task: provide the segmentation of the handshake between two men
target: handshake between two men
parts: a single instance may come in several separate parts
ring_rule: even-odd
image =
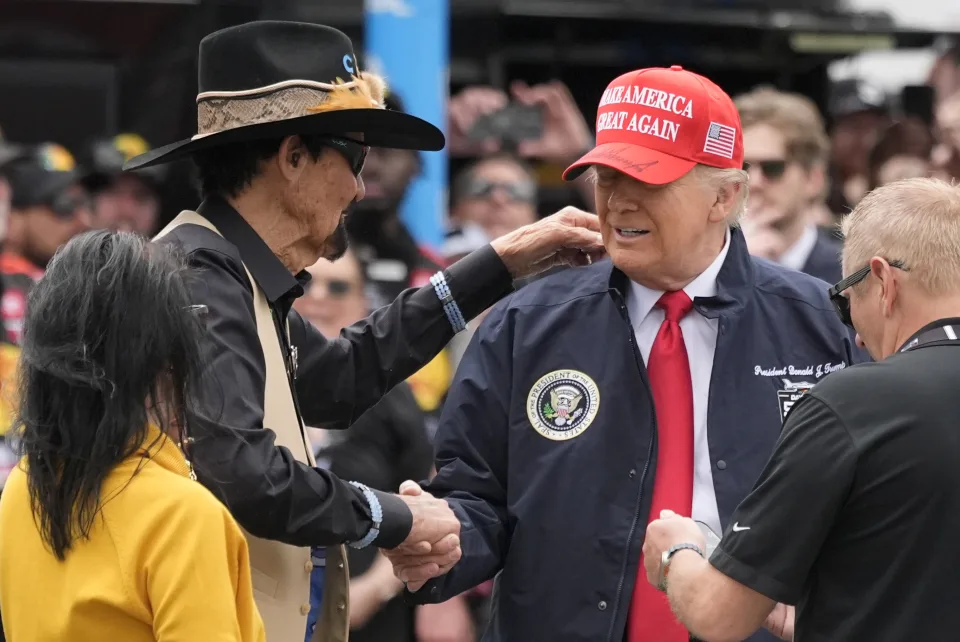
[[[514,279],[536,275],[557,266],[580,266],[589,265],[606,256],[597,216],[569,206],[540,221],[520,228],[491,242],[492,246]],[[412,591],[417,591],[428,581],[449,571],[461,559],[460,538],[460,523],[446,501],[434,498],[413,481],[408,481],[401,485],[398,496],[409,505],[413,516],[413,524],[407,539],[396,548],[382,551],[393,565],[395,574]]]
[[[460,537],[460,523],[446,501],[438,499],[423,491],[419,485],[411,480],[400,485],[399,496],[410,508],[413,515],[413,525],[406,541],[396,548],[382,551],[393,565],[395,575],[413,592],[417,591],[428,581],[449,571],[461,558]]]

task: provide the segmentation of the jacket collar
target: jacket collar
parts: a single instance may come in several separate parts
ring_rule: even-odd
[[[197,212],[212,223],[226,240],[237,248],[244,263],[272,305],[287,294],[295,298],[301,296],[310,277],[308,272],[302,271],[296,277],[289,272],[286,267],[242,216],[228,203],[220,197],[209,197],[197,208]]]
[[[717,283],[717,277],[726,259],[730,246],[730,233],[728,229],[721,251],[710,265],[699,276],[682,289],[693,300],[716,296],[718,290]],[[636,325],[643,321],[665,292],[651,289],[636,282],[631,282],[627,303],[631,318]]]
[[[743,309],[750,297],[755,281],[753,260],[749,254],[744,237],[738,226],[730,230],[726,256],[716,276],[716,292],[711,296],[695,296],[694,303],[698,312],[708,318],[736,314]],[[625,274],[608,261],[606,271],[608,289],[616,290],[624,298],[630,290],[630,281]]]
[[[898,348],[894,354],[901,352],[907,347],[913,347],[911,344],[918,341],[921,336],[932,330],[949,326],[950,330],[946,334],[947,340],[955,340],[952,335],[956,335],[958,330],[960,330],[960,317],[948,317],[935,320],[925,325],[914,333]]]

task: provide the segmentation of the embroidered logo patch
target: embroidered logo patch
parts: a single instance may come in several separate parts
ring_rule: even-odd
[[[777,392],[781,417],[784,423],[788,413],[800,398],[816,384],[811,382],[799,381],[795,382],[783,377],[784,389]]]
[[[598,413],[600,400],[598,387],[590,377],[580,371],[572,370],[556,370],[541,377],[533,386],[528,395],[526,404],[528,419],[535,430],[541,435],[549,439],[560,441],[575,438],[584,432],[591,424]]]

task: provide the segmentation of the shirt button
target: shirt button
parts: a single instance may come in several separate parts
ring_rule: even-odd
[[[305,564],[304,566],[305,570],[307,573],[311,573],[313,569],[313,565],[312,561],[308,560]]]
[[[301,615],[306,616],[309,614],[310,610],[310,605],[308,604],[302,604],[300,607],[300,611]]]
[[[597,608],[601,611],[602,611],[606,610],[607,606],[607,602],[602,600],[598,603]]]
[[[631,469],[629,472],[629,476],[631,479],[635,477],[637,472],[636,469]]]
[[[339,569],[343,569],[344,567],[344,563],[345,562],[341,561],[337,563],[338,570]]]
[[[672,65],[670,68],[670,70],[677,71],[679,71],[683,70],[682,66],[678,65]]]
[[[343,612],[346,608],[346,606],[344,602],[339,602],[337,605],[337,610]]]
[[[723,460],[718,460],[717,463],[717,468],[720,470],[725,470],[727,467],[727,463]]]

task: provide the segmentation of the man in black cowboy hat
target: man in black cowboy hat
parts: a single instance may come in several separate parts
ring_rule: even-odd
[[[220,497],[248,532],[255,590],[270,642],[303,637],[308,613],[309,580],[315,563],[326,564],[322,612],[312,640],[344,640],[347,634],[348,593],[342,544],[417,551],[424,566],[439,572],[459,559],[459,524],[446,504],[427,495],[400,497],[341,480],[315,466],[302,425],[345,429],[387,391],[429,361],[475,315],[511,291],[512,281],[560,263],[585,264],[603,253],[595,217],[569,210],[503,237],[432,276],[430,285],[406,291],[393,303],[334,338],[326,339],[290,307],[310,281],[304,269],[322,257],[334,259],[345,251],[344,211],[365,195],[360,171],[370,146],[433,151],[443,148],[445,138],[437,128],[411,115],[383,109],[384,82],[358,67],[350,40],[338,30],[318,25],[274,21],[245,24],[214,33],[201,41],[199,62],[198,133],[193,138],[153,150],[129,161],[124,169],[136,169],[191,155],[198,168],[204,201],[195,212],[183,211],[159,236],[182,247],[200,273],[194,287],[195,303],[208,306],[206,359],[217,378],[204,387],[206,411],[188,423],[190,434],[183,444],[202,482]],[[325,558],[308,550],[308,546],[327,546]]]

